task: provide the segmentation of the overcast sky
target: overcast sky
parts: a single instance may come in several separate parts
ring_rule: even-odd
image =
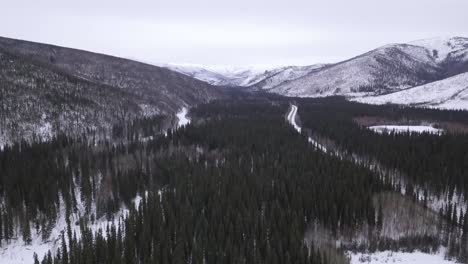
[[[84,0],[74,1],[56,0],[0,0],[2,12],[0,16],[0,36],[48,43],[99,52],[154,63],[177,63],[235,65],[258,65],[311,64],[321,62],[333,62],[349,58],[382,45],[440,36],[468,36],[468,0],[325,0],[321,1],[307,0],[154,0]]]

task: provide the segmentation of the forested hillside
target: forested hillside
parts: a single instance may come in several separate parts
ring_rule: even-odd
[[[167,69],[125,59],[73,49],[0,37],[0,148],[4,145],[23,140],[49,140],[54,136],[61,134],[72,136],[78,136],[92,132],[101,139],[109,139],[113,125],[127,123],[141,118],[175,114],[182,107],[206,102],[224,96],[224,92],[206,83]]]

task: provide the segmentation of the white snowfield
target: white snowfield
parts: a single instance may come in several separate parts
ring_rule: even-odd
[[[378,125],[380,126],[375,126],[367,127],[370,129],[378,133],[388,133],[392,132],[403,133],[425,133],[436,134],[440,134],[444,131],[443,130],[435,128],[431,126],[421,126],[391,125]]]
[[[185,107],[183,107],[176,115],[178,119],[178,123],[177,127],[179,128],[185,126],[190,123],[190,119],[187,117],[188,111],[189,110]]]
[[[407,252],[395,252],[387,251],[371,253],[347,253],[350,258],[350,264],[384,264],[388,263],[403,264],[453,264],[458,262],[453,260],[449,260],[445,259],[444,255],[444,250],[440,250],[437,254],[430,254],[417,251],[411,253]]]
[[[363,103],[374,104],[397,104],[412,105],[445,109],[455,109],[468,110],[468,73],[463,73],[443,80],[431,83],[386,95],[355,98],[351,99],[351,100]]]

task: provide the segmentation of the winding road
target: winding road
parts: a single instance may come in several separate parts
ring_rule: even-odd
[[[287,119],[288,121],[294,128],[298,133],[301,133],[302,129],[296,122],[296,120],[298,108],[296,105],[291,105],[291,107],[287,116]],[[310,137],[308,137],[308,142],[310,143],[318,149],[326,153],[327,153],[327,149],[322,145],[317,142]]]

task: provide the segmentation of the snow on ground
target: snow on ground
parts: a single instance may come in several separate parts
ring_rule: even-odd
[[[188,111],[186,107],[183,107],[180,112],[179,111],[176,115],[178,119],[178,124],[177,126],[178,128],[186,125],[190,123],[190,119],[187,116]]]
[[[31,228],[31,236],[32,240],[30,245],[25,245],[18,228],[17,232],[19,236],[13,239],[8,243],[4,242],[0,248],[0,264],[28,264],[33,263],[33,256],[35,252],[40,260],[40,262],[50,249],[53,255],[61,245],[61,236],[63,231],[66,235],[67,225],[65,215],[65,207],[63,201],[61,201],[59,214],[55,225],[51,232],[48,241],[43,241],[40,232],[36,232],[35,228]],[[113,225],[118,226],[119,222],[125,218],[128,215],[129,211],[125,206],[122,206],[119,211],[114,214],[112,219],[107,220],[105,216],[88,225],[88,227],[96,234],[100,228],[104,234],[107,227]],[[78,189],[74,192],[76,192],[78,204],[77,205],[78,213],[71,216],[71,226],[72,232],[76,232],[77,238],[81,238],[81,233],[79,225],[76,224],[85,211],[85,206],[81,200],[81,195]],[[137,195],[133,201],[137,209],[142,199],[141,195]],[[92,208],[92,212],[96,213],[96,207],[93,202]],[[66,237],[66,242],[68,245],[68,240]]]
[[[440,134],[444,131],[443,130],[435,128],[431,126],[418,126],[398,125],[378,125],[380,126],[375,126],[367,127],[377,133],[388,133],[392,132],[403,133],[409,132],[410,133],[423,133]]]
[[[417,251],[411,253],[409,252],[397,252],[387,251],[371,253],[347,253],[351,260],[350,263],[353,264],[364,264],[362,263],[371,264],[393,263],[404,264],[451,264],[458,263],[454,260],[449,260],[445,259],[444,250],[440,250],[437,254],[430,254]]]
[[[389,94],[377,96],[361,97],[352,98],[351,100],[363,103],[372,104],[388,104],[386,103],[412,105],[436,108],[451,109],[461,109],[468,110],[468,73],[464,73],[443,80],[430,83],[405,90]]]
[[[3,245],[0,249],[0,263],[5,264],[29,264],[33,263],[33,254],[36,253],[42,261],[42,257],[50,250],[52,250],[54,244],[60,244],[60,242],[56,243],[51,241],[52,242],[42,242],[39,235],[34,234],[32,237],[32,241],[31,245],[26,245],[21,238],[17,239],[12,239],[10,243]]]
[[[3,150],[5,145],[6,145],[6,139],[4,139],[1,135],[0,138],[0,151],[2,151]]]

